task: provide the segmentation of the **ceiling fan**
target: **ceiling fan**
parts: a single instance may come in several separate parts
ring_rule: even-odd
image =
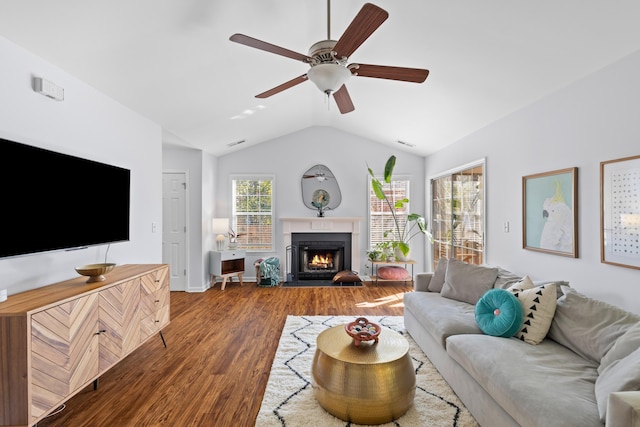
[[[326,181],[324,180],[329,179],[335,178],[331,172],[326,166],[322,165],[317,165],[310,169],[303,175],[303,179],[314,178],[320,182]]]
[[[231,41],[304,62],[311,67],[308,72],[271,89],[257,95],[256,98],[267,98],[310,79],[327,97],[333,95],[339,110],[343,114],[351,112],[355,109],[345,84],[351,76],[378,78],[420,83],[425,81],[429,73],[427,69],[408,68],[391,66],[373,65],[355,63],[347,64],[349,56],[388,18],[388,12],[370,3],[366,3],[358,13],[338,41],[331,40],[330,33],[330,0],[327,0],[327,38],[312,45],[307,56],[242,34],[235,34],[230,37]]]

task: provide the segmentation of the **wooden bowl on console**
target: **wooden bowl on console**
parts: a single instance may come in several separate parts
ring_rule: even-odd
[[[116,264],[114,263],[101,263],[97,264],[92,264],[86,265],[79,267],[74,268],[80,275],[89,277],[86,283],[91,283],[95,282],[104,281],[106,276],[103,276],[113,270]]]

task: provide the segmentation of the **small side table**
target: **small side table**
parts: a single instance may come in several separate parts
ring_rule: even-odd
[[[224,290],[228,279],[232,279],[234,277],[238,277],[241,287],[243,283],[242,277],[245,270],[244,262],[246,253],[242,250],[223,250],[221,251],[210,251],[209,256],[209,270],[211,277],[211,288],[215,286],[216,278],[218,277],[222,278],[221,290]]]
[[[404,280],[405,282],[408,281],[413,284],[414,276],[414,266],[417,262],[413,260],[405,260],[403,261],[396,261],[392,262],[388,261],[371,261],[372,266],[373,270],[373,274],[375,275],[375,283],[377,287],[379,281],[394,281],[392,280],[382,279],[378,279],[377,271],[379,265],[404,265],[405,270],[407,267],[407,265],[411,265],[411,278],[408,280]]]

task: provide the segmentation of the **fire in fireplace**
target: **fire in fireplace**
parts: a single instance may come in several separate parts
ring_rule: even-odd
[[[299,259],[298,280],[330,279],[339,271],[343,269],[344,251],[344,242],[336,241],[319,241],[314,240],[310,241],[301,241],[298,247]]]
[[[333,268],[334,264],[334,259],[332,253],[328,253],[325,255],[321,255],[315,254],[307,266],[311,269],[329,269]]]
[[[351,233],[292,233],[292,246],[297,249],[292,251],[291,275],[293,280],[299,281],[310,280],[331,280],[337,272],[351,268]]]

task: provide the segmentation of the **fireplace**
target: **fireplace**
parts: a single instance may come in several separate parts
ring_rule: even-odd
[[[280,253],[284,260],[286,282],[293,282],[298,281],[300,259],[299,252],[300,235],[304,236],[304,241],[333,241],[344,240],[344,246],[341,253],[338,266],[332,268],[338,272],[338,268],[345,269],[358,270],[361,262],[360,253],[360,231],[362,218],[354,217],[288,217],[282,218],[283,245]],[[325,271],[325,277],[331,280],[336,273]],[[335,239],[335,235],[341,235],[340,239]],[[292,242],[295,235],[296,243]],[[314,275],[321,272],[313,271]],[[330,237],[316,237],[328,235]],[[336,261],[334,256],[334,265]]]
[[[291,238],[291,279],[295,281],[316,280],[331,280],[337,272],[351,269],[351,233],[292,233]]]

